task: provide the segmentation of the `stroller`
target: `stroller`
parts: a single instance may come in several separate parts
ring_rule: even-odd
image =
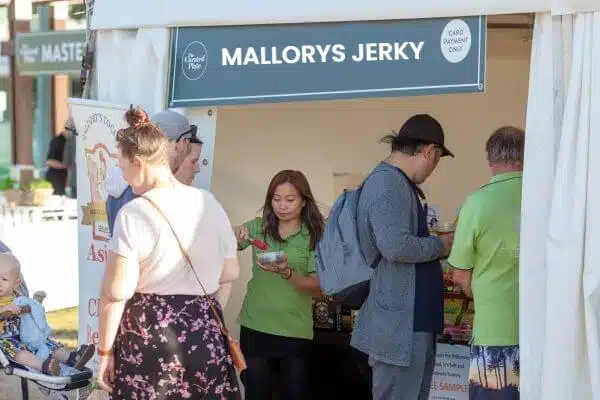
[[[87,387],[90,383],[92,376],[92,371],[87,368],[67,376],[52,376],[44,374],[39,371],[33,370],[18,363],[11,359],[0,350],[0,366],[4,371],[6,375],[19,377],[21,381],[22,400],[29,400],[29,391],[28,382],[30,381],[39,386],[42,393],[48,396],[52,395],[55,398],[68,398],[63,393],[72,391]],[[18,318],[18,316],[8,313],[4,313],[0,315],[0,321]],[[33,297],[41,303],[46,295],[42,292],[36,292]],[[23,285],[20,289],[23,295],[28,295],[27,287]],[[4,333],[0,332],[0,338],[4,335],[14,335],[16,332],[10,332]],[[23,307],[22,312],[27,313],[31,311],[28,307]]]

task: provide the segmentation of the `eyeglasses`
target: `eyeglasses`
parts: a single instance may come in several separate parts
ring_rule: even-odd
[[[190,129],[187,131],[181,134],[175,141],[176,143],[181,141],[182,139],[186,139],[192,144],[203,144],[203,143],[197,136],[197,126],[195,125],[190,125]],[[185,136],[189,135],[189,137]]]

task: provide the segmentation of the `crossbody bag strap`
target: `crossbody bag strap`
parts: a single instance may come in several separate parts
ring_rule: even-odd
[[[171,230],[177,242],[181,252],[186,262],[189,266],[193,273],[203,292],[205,296],[209,296],[203,285],[197,273],[194,268],[190,258],[187,252],[184,248],[181,242],[172,225],[169,220],[159,206],[152,200],[146,196],[141,195],[141,198],[145,199],[148,203],[152,205],[163,218]],[[215,317],[223,334],[228,335],[228,332],[220,316],[218,311],[215,306],[211,302],[210,306],[215,315]]]

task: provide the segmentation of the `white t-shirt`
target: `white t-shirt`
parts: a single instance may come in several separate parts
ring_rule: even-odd
[[[123,282],[125,294],[132,295],[134,291],[142,293],[164,295],[203,295],[202,290],[190,266],[186,263],[171,229],[161,214],[144,198],[137,198],[124,205],[117,215],[109,248],[113,252],[127,259],[127,268],[139,268],[139,278],[135,287],[133,282]],[[225,260],[237,258],[237,241],[228,217],[218,200],[209,192],[188,186],[178,184],[174,187],[153,189],[145,193],[163,212],[170,222],[192,261],[195,270],[208,294],[212,294],[217,291]]]

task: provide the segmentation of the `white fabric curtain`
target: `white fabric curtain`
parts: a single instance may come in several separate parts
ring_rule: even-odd
[[[169,67],[169,28],[141,28],[132,30],[98,31],[96,42],[96,73],[98,92],[98,100],[111,103],[140,105],[150,114],[164,109],[168,87],[167,80],[167,75]]]
[[[600,160],[593,158],[593,149],[600,149],[600,13],[589,12],[563,16],[537,15],[534,32],[526,129],[527,133],[522,209],[521,254],[521,391],[524,400],[600,399],[600,246],[600,225],[592,223],[600,219],[600,189],[597,183],[600,179]]]

